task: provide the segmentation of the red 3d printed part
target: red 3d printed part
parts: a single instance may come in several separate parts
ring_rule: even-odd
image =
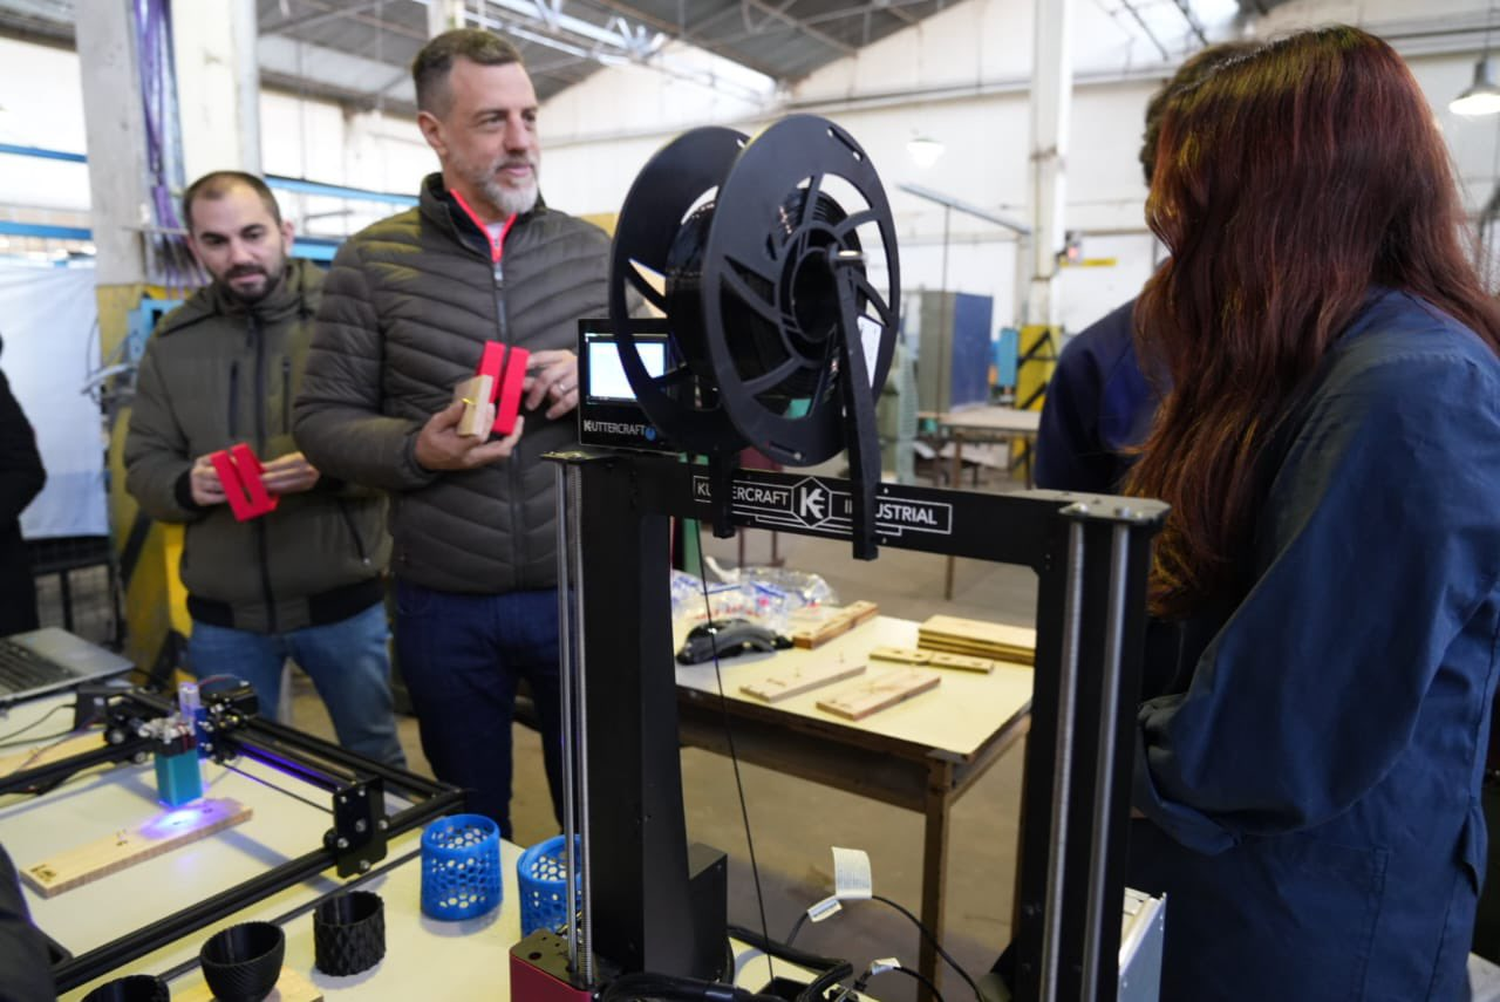
[[[496,414],[493,426],[493,431],[504,436],[510,434],[514,428],[519,411],[526,371],[529,360],[529,352],[523,348],[509,347],[497,341],[487,341],[476,374],[482,376],[487,375],[493,378],[491,401],[496,404]]]
[[[248,445],[241,443],[212,454],[210,460],[218,474],[232,512],[238,521],[246,521],[269,513],[277,507],[280,498],[268,493],[262,480],[263,469],[258,459]]]

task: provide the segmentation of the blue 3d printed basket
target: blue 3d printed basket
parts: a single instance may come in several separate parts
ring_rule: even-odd
[[[421,907],[424,914],[440,920],[472,919],[485,915],[501,903],[502,895],[498,824],[488,817],[471,814],[460,814],[437,819],[424,830],[422,841]]]
[[[567,862],[564,836],[558,835],[537,844],[524,851],[517,863],[521,918],[521,931],[523,938],[539,928],[559,932],[565,930],[570,917],[566,901],[566,884]],[[581,886],[575,881],[574,915],[581,901]],[[581,845],[575,836],[575,860],[581,852]]]

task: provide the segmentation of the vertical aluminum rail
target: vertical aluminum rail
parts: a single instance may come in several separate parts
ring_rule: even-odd
[[[1097,996],[1099,985],[1099,938],[1105,921],[1109,920],[1105,896],[1106,868],[1109,862],[1109,835],[1120,691],[1120,682],[1129,555],[1129,525],[1116,523],[1112,528],[1108,596],[1105,624],[1105,644],[1099,715],[1099,739],[1096,763],[1096,783],[1088,880],[1087,921],[1085,929],[1082,1002],[1092,1002]],[[1116,510],[1116,515],[1128,516],[1131,510],[1123,506]]]
[[[587,690],[587,658],[584,625],[587,610],[581,541],[582,537],[581,492],[582,471],[576,464],[567,466],[568,534],[575,544],[571,547],[574,572],[572,577],[579,627],[574,643],[576,671],[575,699],[576,715],[574,720],[578,761],[577,768],[579,803],[587,805],[590,801]],[[592,986],[595,981],[593,938],[591,869],[588,862],[592,857],[591,823],[586,805],[581,815],[581,854],[584,864],[582,868],[581,949],[582,976],[586,985]]]
[[[577,785],[575,747],[574,664],[572,653],[572,623],[577,621],[581,632],[582,617],[572,615],[574,595],[569,553],[575,546],[569,523],[569,466],[559,463],[555,465],[555,483],[557,542],[557,580],[559,611],[559,674],[562,721],[563,822],[567,921],[568,961],[570,971],[578,970],[578,928],[576,911],[572,903],[577,902],[578,861],[575,849],[577,832],[576,803]]]
[[[1068,827],[1068,811],[1071,795],[1076,699],[1083,596],[1084,552],[1084,525],[1075,517],[1068,526],[1068,552],[1061,647],[1050,837],[1054,850],[1049,856],[1044,912],[1045,920],[1042,951],[1041,1002],[1058,1002],[1057,988]],[[1079,504],[1064,510],[1087,513],[1086,506]]]

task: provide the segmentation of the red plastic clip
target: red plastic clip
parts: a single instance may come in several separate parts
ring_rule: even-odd
[[[507,346],[500,342],[487,341],[475,375],[489,375],[493,379],[491,402],[496,403],[496,414],[492,430],[501,435],[508,435],[514,429],[519,412],[524,382],[530,354],[526,349]]]
[[[246,521],[266,514],[276,509],[280,497],[269,494],[262,481],[263,467],[248,445],[241,443],[212,454],[210,460],[218,474],[232,512],[238,521]]]

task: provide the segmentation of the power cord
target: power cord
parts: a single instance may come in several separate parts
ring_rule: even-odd
[[[807,969],[822,972],[798,994],[798,1002],[822,1002],[825,991],[853,975],[853,966],[846,960],[824,957],[797,950],[789,944],[775,942],[761,934],[742,927],[731,925],[727,930],[731,936],[762,952]]]
[[[933,946],[938,955],[957,972],[975,993],[976,998],[982,997],[979,987],[972,978],[956,960],[939,944],[936,938],[926,926],[912,912],[893,900],[879,895],[872,895],[871,899],[885,904],[906,916],[917,928],[924,939]],[[926,978],[919,978],[925,982]]]
[[[20,744],[27,744],[39,740],[48,740],[58,737],[65,737],[73,733],[72,730],[56,733],[39,738],[30,738],[22,740],[16,740],[18,736],[27,732],[38,726],[59,712],[66,710],[71,710],[75,707],[75,703],[60,704],[30,723],[0,737],[0,748],[13,747]]]
[[[938,1002],[945,1002],[944,997],[933,982],[919,972],[899,964],[892,960],[873,962],[863,975],[852,985],[851,994],[862,994],[871,979],[878,975],[890,972],[898,972],[909,976],[927,989]]]
[[[975,993],[976,998],[984,998],[977,984],[965,970],[939,943],[934,935],[914,914],[894,900],[878,895],[872,895],[871,900],[880,902],[896,910],[908,918],[917,928],[924,939],[931,944],[940,957],[956,971]],[[786,945],[791,946],[809,918],[808,912],[804,911],[798,918],[786,940]]]
[[[745,833],[763,940],[770,942],[764,900],[748,811],[730,717],[723,685],[720,660],[717,645],[713,645],[713,662],[725,736],[733,771]],[[708,625],[712,629],[714,625],[708,588],[702,543],[700,537],[698,549],[700,580]],[[768,952],[768,967],[771,978],[776,976]]]
[[[599,1002],[624,1002],[637,999],[668,1000],[672,1002],[774,1002],[784,1002],[776,996],[758,994],[726,984],[645,973],[636,973],[622,976],[613,980],[598,996]]]

